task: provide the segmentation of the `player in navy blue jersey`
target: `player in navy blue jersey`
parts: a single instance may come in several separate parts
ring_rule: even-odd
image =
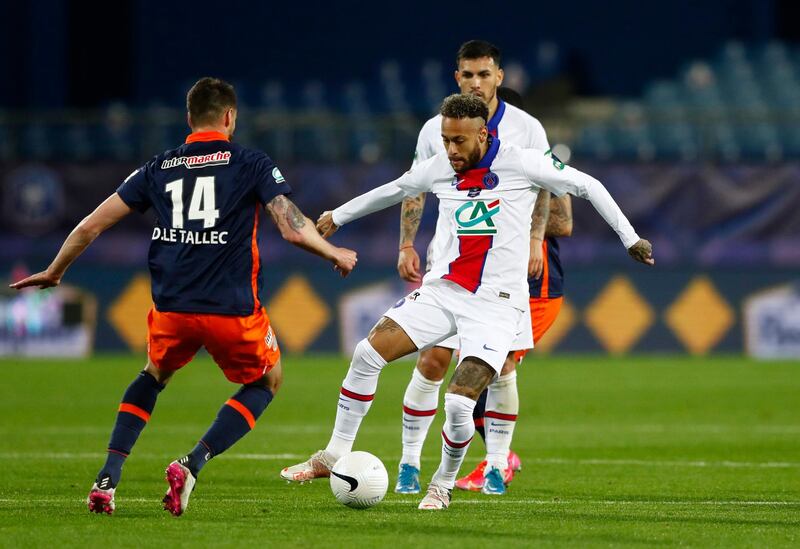
[[[31,286],[45,288],[58,285],[69,265],[103,232],[133,211],[153,210],[157,220],[151,236],[149,262],[154,306],[148,316],[148,363],[124,393],[109,443],[107,457],[86,500],[91,512],[111,514],[115,508],[115,492],[124,462],[153,412],[158,395],[176,371],[189,362],[201,346],[206,348],[229,380],[242,386],[222,407],[213,424],[190,453],[166,467],[168,488],[163,507],[175,515],[184,513],[199,472],[208,460],[229,448],[251,429],[282,383],[282,372],[279,346],[260,298],[263,281],[259,250],[258,223],[261,209],[266,207],[284,239],[332,262],[344,277],[356,266],[356,252],[331,245],[318,234],[313,223],[286,197],[292,191],[275,163],[265,153],[247,149],[230,141],[236,126],[237,104],[234,88],[220,79],[202,78],[187,93],[188,122],[192,132],[183,145],[155,157],[125,179],[118,189],[72,231],[48,269],[11,285],[18,289]]]

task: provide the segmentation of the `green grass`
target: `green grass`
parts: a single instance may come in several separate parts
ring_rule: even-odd
[[[290,486],[278,478],[280,468],[300,460],[327,443],[346,360],[325,356],[285,357],[285,385],[252,434],[205,468],[186,515],[175,519],[160,509],[164,466],[187,451],[204,432],[222,402],[235,391],[207,358],[199,358],[178,375],[162,394],[151,421],[125,468],[114,517],[90,515],[82,502],[100,465],[120,396],[141,365],[141,358],[107,356],[85,361],[0,361],[0,546],[239,546],[442,547],[591,546],[797,546],[800,542],[800,363],[756,363],[737,357],[700,359],[668,358],[530,357],[519,372],[521,411],[514,444],[525,466],[503,498],[456,492],[451,509],[441,513],[417,512],[418,497],[388,494],[383,504],[362,512],[336,504],[326,482]],[[411,363],[388,365],[382,376],[377,397],[355,446],[376,454],[386,463],[392,486],[400,449],[400,406]],[[423,456],[423,478],[427,481],[438,463],[441,412],[429,435]],[[475,440],[463,471],[479,461],[484,446]]]

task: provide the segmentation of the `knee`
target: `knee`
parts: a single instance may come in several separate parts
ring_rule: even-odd
[[[283,380],[282,371],[282,367],[280,359],[266,374],[256,381],[246,385],[257,386],[267,389],[275,396],[280,388]]]
[[[368,339],[362,339],[355,347],[351,364],[351,368],[364,375],[379,374],[382,369],[386,364],[386,361],[383,357],[372,345]]]
[[[266,388],[272,392],[273,396],[277,394],[278,391],[282,385],[283,379],[282,375],[282,371],[279,370],[274,376],[269,376],[267,382]]]
[[[165,386],[169,381],[174,373],[175,372],[169,371],[164,371],[159,369],[152,361],[148,359],[148,362],[144,369],[144,371],[151,375],[157,382]]]
[[[450,393],[463,396],[475,401],[479,398],[480,394],[487,388],[496,375],[495,370],[487,363],[481,359],[476,357],[466,357],[458,367],[449,384],[447,392]]]
[[[433,381],[439,381],[443,379],[449,366],[452,354],[449,349],[438,348],[434,348],[421,353],[417,364],[417,368],[422,375],[428,380]]]

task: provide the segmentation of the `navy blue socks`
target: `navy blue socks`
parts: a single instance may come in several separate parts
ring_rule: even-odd
[[[192,472],[196,478],[204,465],[213,457],[220,454],[229,448],[253,428],[256,421],[273,399],[273,394],[269,389],[259,386],[243,386],[236,394],[227,401],[220,410],[214,422],[192,451],[179,461]]]
[[[109,443],[107,460],[97,477],[98,484],[103,484],[100,488],[106,489],[115,487],[119,481],[123,464],[148,421],[155,406],[158,395],[164,388],[150,373],[142,371],[129,386],[123,396]]]

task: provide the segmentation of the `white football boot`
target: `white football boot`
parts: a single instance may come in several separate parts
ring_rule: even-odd
[[[295,482],[304,482],[312,480],[316,478],[325,478],[330,477],[330,470],[337,461],[331,454],[324,450],[320,450],[312,455],[307,461],[285,468],[281,471],[280,476],[285,480]]]

